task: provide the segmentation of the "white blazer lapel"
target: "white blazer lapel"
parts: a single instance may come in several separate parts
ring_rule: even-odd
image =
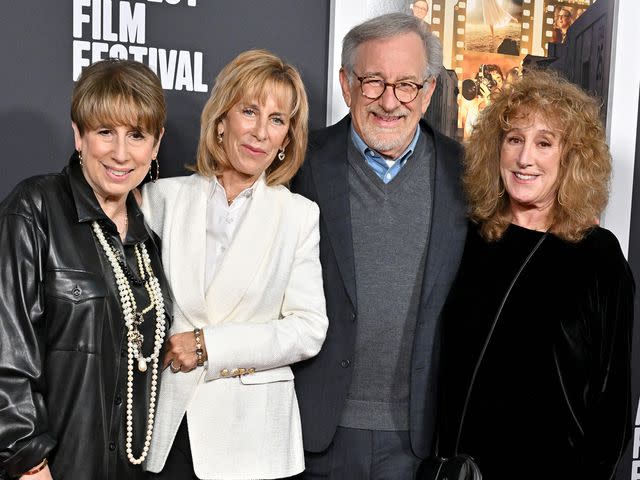
[[[205,308],[204,275],[206,247],[207,201],[210,185],[210,180],[199,175],[193,175],[190,182],[185,182],[177,196],[171,226],[170,240],[166,246],[171,249],[169,256],[172,288],[177,305],[191,323],[196,326],[204,326],[207,322],[207,313]]]
[[[224,322],[241,300],[263,261],[264,256],[270,249],[277,233],[282,211],[281,203],[283,196],[277,195],[277,190],[267,187],[263,175],[258,181],[251,202],[242,223],[238,228],[227,252],[206,294],[206,299],[209,323],[217,323]]]

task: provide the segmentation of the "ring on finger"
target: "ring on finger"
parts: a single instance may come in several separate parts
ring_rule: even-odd
[[[174,361],[171,361],[169,366],[172,373],[176,373],[180,372],[181,368],[181,366],[176,367],[173,362]]]

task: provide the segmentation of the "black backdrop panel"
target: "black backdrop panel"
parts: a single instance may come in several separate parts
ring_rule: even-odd
[[[238,53],[251,48],[266,48],[282,56],[300,69],[311,102],[310,123],[312,128],[324,126],[326,115],[327,62],[329,38],[329,0],[167,0],[161,1],[69,0],[61,1],[22,0],[2,3],[0,19],[0,50],[2,61],[0,80],[0,150],[3,156],[0,180],[0,198],[4,197],[18,181],[31,175],[61,170],[73,148],[68,106],[75,73],[83,63],[91,62],[93,54],[105,57],[120,53],[154,65],[163,80],[169,113],[165,136],[159,156],[162,177],[185,174],[184,165],[194,162],[199,128],[199,116],[218,71]]]
[[[628,259],[636,281],[635,316],[632,354],[632,386],[633,390],[632,417],[634,428],[632,439],[628,447],[625,459],[620,469],[618,479],[627,478],[635,479],[640,478],[640,328],[637,328],[640,324],[640,196],[637,192],[640,192],[640,98],[639,100],[638,118],[636,140],[636,146],[632,201]]]

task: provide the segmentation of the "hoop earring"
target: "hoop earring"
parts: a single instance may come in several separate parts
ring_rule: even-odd
[[[159,165],[159,161],[155,158],[153,158],[150,164],[149,173],[149,178],[152,183],[155,183],[159,178],[160,170]],[[157,163],[156,164],[155,173],[155,177],[152,173],[153,162]]]
[[[499,198],[502,198],[503,197],[505,192],[505,188],[504,185],[503,185],[498,195]]]
[[[282,162],[285,158],[284,148],[281,148],[277,156],[278,156],[279,161],[281,161]]]

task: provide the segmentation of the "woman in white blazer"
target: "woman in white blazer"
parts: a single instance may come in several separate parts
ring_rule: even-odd
[[[327,323],[319,257],[318,205],[290,191],[284,186],[301,166],[306,149],[308,106],[304,87],[296,69],[265,50],[252,50],[239,55],[220,72],[202,114],[196,173],[192,176],[166,179],[144,186],[142,206],[147,220],[162,241],[162,259],[175,298],[174,319],[168,342],[154,434],[145,468],[159,479],[269,479],[295,475],[304,469],[300,419],[290,364],[317,355],[325,338]]]

